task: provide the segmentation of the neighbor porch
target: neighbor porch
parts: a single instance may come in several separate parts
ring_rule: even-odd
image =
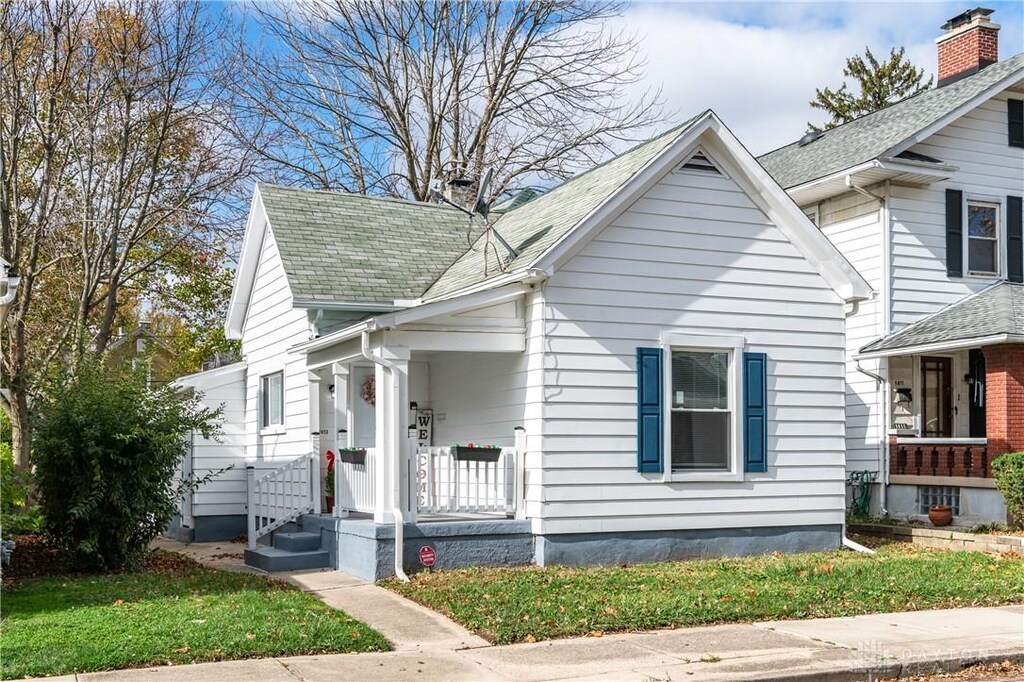
[[[930,505],[945,504],[953,507],[955,515],[981,522],[1006,522],[1006,509],[992,479],[992,462],[1004,453],[1024,450],[1024,322],[1016,312],[1024,309],[1024,286],[1004,281],[864,347],[856,359],[881,359],[888,386],[885,420],[887,425],[889,511],[912,515],[924,515]]]

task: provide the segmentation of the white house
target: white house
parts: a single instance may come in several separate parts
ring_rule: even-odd
[[[845,505],[845,314],[871,303],[872,289],[712,112],[707,112],[535,198],[487,219],[444,206],[260,185],[256,189],[227,321],[228,333],[242,340],[244,365],[218,371],[245,408],[230,417],[243,425],[244,443],[224,444],[217,465],[232,457],[250,466],[247,492],[237,482],[223,513],[190,514],[196,536],[204,522],[231,533],[249,532],[248,562],[269,570],[327,564],[373,579],[419,563],[441,567],[495,563],[623,563],[684,557],[835,548],[842,542]],[[333,512],[327,515],[318,489],[328,449],[337,457]],[[198,374],[185,382],[200,387],[208,378]],[[271,535],[273,546],[257,545],[257,538]],[[280,532],[292,520],[301,532]]]
[[[998,26],[989,21],[990,10],[974,9],[950,20],[938,40],[939,74],[938,87],[819,135],[811,135],[758,159],[865,278],[877,294],[847,317],[847,468],[875,481],[871,509],[900,516],[920,516],[934,503],[950,504],[962,523],[1006,521],[1005,506],[991,479],[990,461],[1002,453],[1024,450],[1024,249],[1021,203],[1024,192],[1024,53],[998,62]]]

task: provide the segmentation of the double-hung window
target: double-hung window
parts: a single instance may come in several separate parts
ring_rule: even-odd
[[[279,371],[261,377],[260,381],[261,409],[261,428],[268,429],[283,426],[284,422],[284,397],[283,372]]]
[[[728,470],[731,464],[732,436],[732,412],[730,398],[731,351],[712,349],[705,350],[671,349],[671,396],[670,441],[672,470],[677,471],[708,470]]]
[[[967,228],[966,233],[967,273],[971,275],[998,275],[1000,271],[1000,251],[999,242],[1000,224],[998,204],[971,200],[967,200]]]

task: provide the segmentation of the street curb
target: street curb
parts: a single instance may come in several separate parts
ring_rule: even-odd
[[[1020,664],[1024,662],[1024,645],[1022,648],[999,653],[991,653],[967,657],[916,659],[909,662],[891,661],[880,661],[872,663],[865,663],[854,668],[829,672],[815,671],[801,671],[783,674],[770,674],[750,679],[766,682],[801,682],[809,680],[816,682],[861,682],[867,680],[871,681],[888,678],[897,678],[932,674],[955,673],[977,665],[999,663],[1009,661]]]

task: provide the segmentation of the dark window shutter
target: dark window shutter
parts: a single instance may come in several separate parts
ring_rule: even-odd
[[[1008,279],[1012,282],[1024,282],[1024,222],[1022,222],[1022,196],[1007,196],[1007,247]]]
[[[1007,99],[1008,117],[1008,145],[1016,147],[1024,147],[1024,100],[1012,99]]]
[[[745,352],[743,356],[743,419],[744,469],[748,472],[767,472],[767,357],[765,353]]]
[[[646,473],[663,473],[663,378],[662,370],[663,354],[661,348],[650,348],[638,347],[636,361],[637,371],[637,402],[638,410],[637,433],[637,470]]]
[[[958,190],[946,189],[946,256],[947,274],[951,277],[963,277],[963,192]]]

